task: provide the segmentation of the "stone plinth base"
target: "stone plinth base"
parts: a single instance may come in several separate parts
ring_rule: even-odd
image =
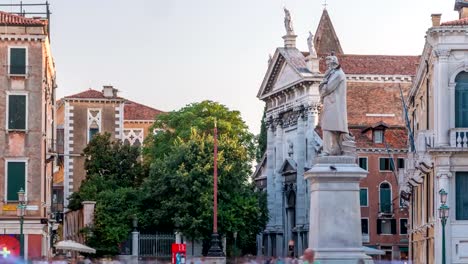
[[[366,177],[368,172],[360,168],[356,163],[356,158],[351,156],[329,156],[325,157],[317,157],[317,162],[310,170],[305,173],[305,178],[309,180],[310,188],[310,214],[309,245],[316,253],[316,259],[322,264],[348,264],[373,263],[372,259],[364,253],[362,246],[361,220],[359,194],[359,184],[361,179]]]
[[[226,257],[206,257],[204,263],[205,264],[226,264]]]

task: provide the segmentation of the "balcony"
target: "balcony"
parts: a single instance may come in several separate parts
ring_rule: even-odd
[[[454,128],[450,129],[450,147],[460,149],[468,150],[468,128]]]
[[[393,214],[393,207],[392,203],[379,203],[379,217],[385,217],[392,216]]]

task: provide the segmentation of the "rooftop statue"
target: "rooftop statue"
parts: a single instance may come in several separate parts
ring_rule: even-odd
[[[286,35],[294,35],[294,31],[293,28],[291,15],[289,10],[285,8],[284,7],[285,17],[284,22],[286,31]]]
[[[314,36],[309,30],[309,37],[307,39],[308,48],[309,52],[309,56],[316,57],[317,57],[317,55],[314,45]]]

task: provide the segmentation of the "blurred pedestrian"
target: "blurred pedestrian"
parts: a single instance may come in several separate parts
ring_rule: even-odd
[[[307,248],[304,252],[303,259],[303,264],[319,264],[319,262],[317,261],[315,261],[315,253],[311,248]]]

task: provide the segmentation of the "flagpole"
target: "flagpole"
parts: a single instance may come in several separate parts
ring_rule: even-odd
[[[217,122],[215,117],[213,135],[214,133],[214,159],[213,166],[214,164],[213,177],[213,231],[211,239],[211,245],[207,255],[209,257],[224,257],[224,252],[222,251],[221,244],[219,237],[217,225],[217,197],[218,187],[217,156],[218,152],[217,127]]]

